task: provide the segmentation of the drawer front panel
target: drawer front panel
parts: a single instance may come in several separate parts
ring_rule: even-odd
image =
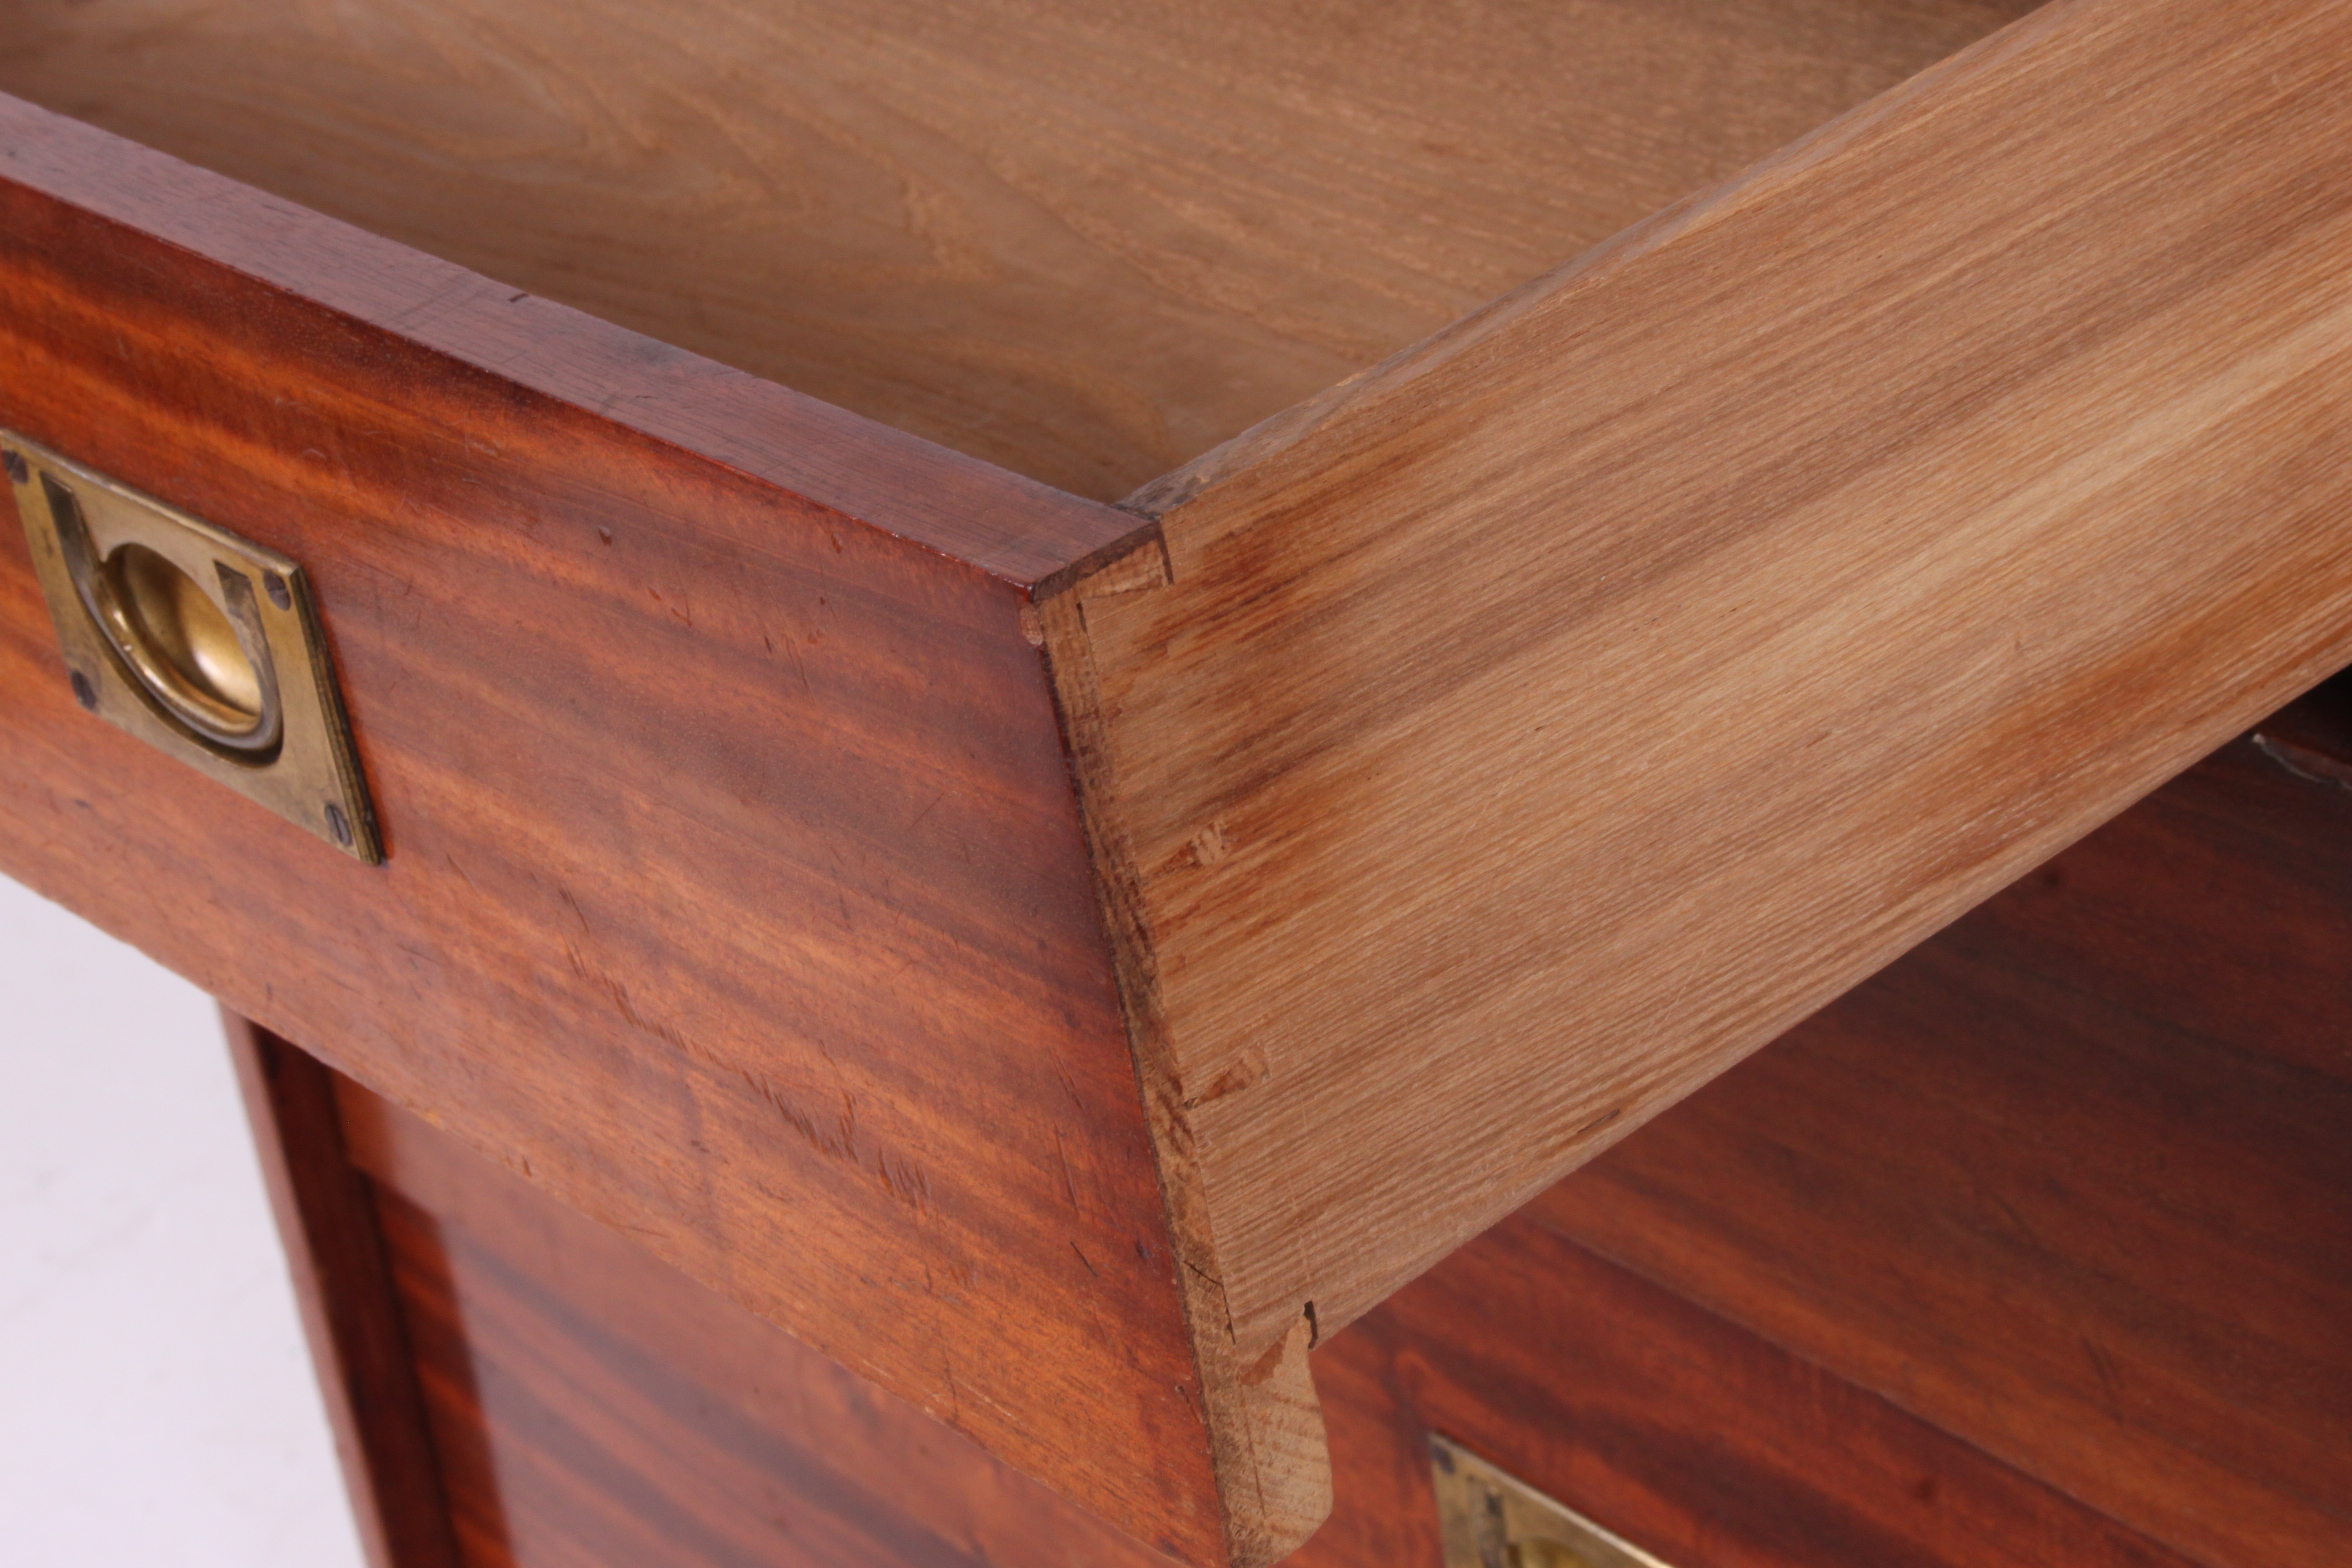
[[[81,912],[345,1071],[1135,1532],[1204,1559],[1219,1552],[1218,1517],[1162,1206],[1040,654],[1022,633],[1023,581],[1132,522],[1082,506],[17,104],[0,110],[0,424],[296,561],[312,580],[388,855],[373,869],[80,709],[19,531],[0,541],[0,868]]]

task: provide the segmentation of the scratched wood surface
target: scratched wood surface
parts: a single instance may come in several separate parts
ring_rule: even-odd
[[[78,709],[17,528],[0,529],[0,866],[697,1277],[1137,1533],[1198,1562],[1222,1558],[1224,1526],[1165,1218],[1041,657],[1023,631],[1023,565],[1062,560],[1131,521],[475,277],[25,105],[0,107],[0,422],[302,562],[313,578],[390,857],[366,869]],[[795,488],[744,471],[760,447]]]
[[[1569,1170],[2352,656],[2352,454],[2342,437],[2352,386],[2352,9],[2304,0],[2264,6],[2069,0],[2019,22],[1708,197],[1671,212],[1156,492],[1165,533],[1046,606],[1141,1049],[1162,1064],[1166,1157],[1196,1166],[1244,1358],[1311,1316],[1329,1333]]]
[[[1525,1216],[1750,1329],[2202,1563],[2327,1568],[2352,1560],[2352,793],[2342,781],[2295,775],[2241,739],[2068,851],[1537,1200]],[[2339,684],[2323,714],[2291,711],[2261,733],[2299,758],[2352,762],[2352,688]]]
[[[1719,179],[1976,37],[2022,6],[2015,0],[1462,0],[1401,6],[1381,0],[1199,0],[1131,7],[1072,0],[454,0],[224,4],[209,0],[21,0],[8,8],[0,86],[527,288],[1079,492],[1108,500],[1425,334],[1657,208]]]

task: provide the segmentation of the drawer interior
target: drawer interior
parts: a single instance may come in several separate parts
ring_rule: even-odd
[[[1420,337],[1667,204],[1715,182],[2025,11],[2033,0],[1239,0],[1149,6],[1086,0],[342,0],[30,0],[12,7],[0,87],[491,275],[1082,494],[1111,499]]]

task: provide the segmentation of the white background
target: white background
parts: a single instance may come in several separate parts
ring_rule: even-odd
[[[211,1001],[135,952],[9,881],[0,878],[0,1560],[45,1568],[360,1568],[361,1560],[249,1134]]]

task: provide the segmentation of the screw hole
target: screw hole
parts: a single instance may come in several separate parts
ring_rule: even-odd
[[[339,803],[329,801],[325,808],[326,819],[331,833],[338,844],[347,849],[353,846],[352,830],[348,818]]]
[[[89,677],[79,669],[70,672],[70,682],[77,701],[85,710],[96,711],[98,701],[96,690]]]
[[[265,588],[270,601],[280,611],[290,610],[292,601],[289,588],[284,578],[276,572],[265,572],[264,577]]]

